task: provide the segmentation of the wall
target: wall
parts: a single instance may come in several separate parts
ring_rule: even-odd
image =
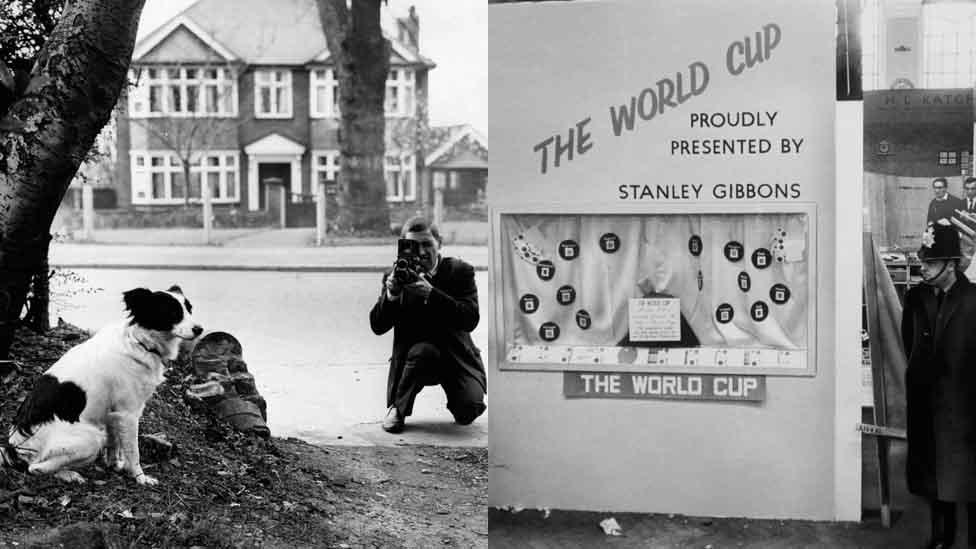
[[[490,295],[496,296],[488,363],[493,411],[490,454],[489,505],[593,510],[680,513],[699,515],[852,520],[859,519],[859,438],[853,427],[859,421],[856,342],[839,351],[842,327],[858,334],[844,319],[857,317],[857,302],[846,289],[841,302],[838,265],[859,264],[859,251],[851,249],[838,264],[836,212],[840,189],[835,171],[834,4],[810,0],[779,4],[751,0],[728,5],[701,0],[649,2],[624,1],[494,5],[489,10],[489,55],[492,151]],[[767,376],[766,398],[761,404],[699,401],[570,399],[563,397],[563,375],[557,371],[503,368],[505,332],[498,297],[507,273],[501,270],[501,213],[514,211],[616,213],[655,213],[707,211],[742,212],[776,211],[784,202],[711,198],[710,191],[722,183],[797,183],[800,195],[791,204],[815,205],[817,228],[813,325],[816,342],[809,355],[817,370],[813,376]],[[735,156],[673,155],[667,146],[671,139],[715,138],[803,138],[803,153]],[[650,90],[663,96],[661,80],[682,81],[689,94],[691,64],[698,61],[710,68],[705,90],[673,100],[614,135],[612,111]],[[726,68],[729,45],[754,39],[772,21],[781,31],[780,39],[760,62],[736,76]],[[691,113],[742,112],[778,112],[778,122],[771,127],[705,129],[691,127]],[[618,184],[702,184],[701,199],[621,199]],[[588,135],[589,149],[574,142],[574,156],[542,169],[546,139],[559,135],[564,145],[572,132]],[[859,187],[853,184],[843,199],[857,204]]]

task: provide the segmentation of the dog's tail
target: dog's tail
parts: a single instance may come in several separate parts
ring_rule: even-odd
[[[21,458],[16,449],[6,441],[0,441],[0,463],[5,467],[12,468],[23,473],[28,473],[28,462]]]

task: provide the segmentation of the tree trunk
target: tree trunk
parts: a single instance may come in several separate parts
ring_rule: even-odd
[[[29,316],[26,320],[27,326],[37,332],[47,332],[50,328],[50,282],[51,274],[48,256],[50,239],[43,244],[43,250],[39,250],[40,258],[40,263],[37,270],[34,274],[31,284],[31,299],[28,307]]]
[[[388,231],[390,227],[389,209],[386,199],[386,184],[384,175],[385,132],[386,126],[384,102],[391,50],[391,43],[383,37],[380,21],[380,0],[357,0],[347,7],[345,0],[318,0],[319,13],[339,85],[339,100],[341,113],[340,134],[341,168],[339,180],[337,223],[341,229]]]
[[[139,18],[145,0],[76,0],[65,7],[63,15],[37,58],[28,87],[12,106],[2,121],[4,128],[18,128],[0,133],[0,359],[7,359],[14,331],[22,312],[31,277],[39,268],[56,211],[73,177],[101,129],[108,121],[125,83]]]

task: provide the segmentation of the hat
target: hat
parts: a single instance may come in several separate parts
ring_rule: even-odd
[[[962,257],[959,234],[956,229],[949,225],[941,223],[935,223],[928,227],[922,236],[922,245],[919,250],[918,255],[921,260],[935,260],[958,259]]]

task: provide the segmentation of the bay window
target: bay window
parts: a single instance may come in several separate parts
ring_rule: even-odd
[[[236,77],[232,69],[208,66],[155,66],[132,69],[131,76],[138,84],[129,92],[129,115],[135,118],[168,116],[177,117],[206,116],[211,117],[237,117],[237,94]]]
[[[132,154],[132,175],[131,179],[133,204],[179,204],[187,201],[200,203],[203,184],[209,185],[210,195],[214,203],[236,203],[238,199],[238,153],[234,151],[212,151],[193,158],[190,163],[190,180],[186,181],[184,169],[180,160],[174,153],[163,151],[137,151]]]

